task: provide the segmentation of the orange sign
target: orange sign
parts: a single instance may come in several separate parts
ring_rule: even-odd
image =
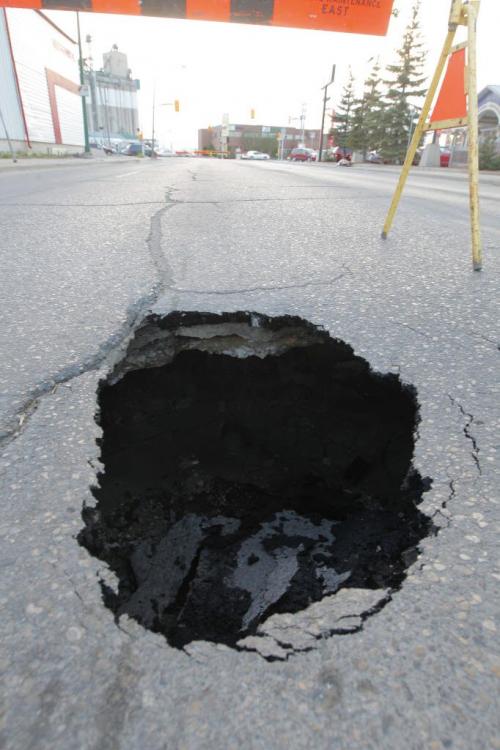
[[[467,104],[465,86],[466,54],[465,48],[461,48],[453,52],[448,62],[448,66],[434,110],[430,119],[430,123],[440,123],[463,119],[467,117]]]
[[[169,0],[0,0],[0,6],[22,8],[64,10],[154,16],[199,20],[219,21],[312,29],[383,36],[387,31],[394,0]]]

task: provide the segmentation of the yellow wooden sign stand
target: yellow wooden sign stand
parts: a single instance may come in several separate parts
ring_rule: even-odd
[[[391,228],[414,157],[424,132],[428,130],[467,124],[469,136],[468,147],[468,159],[473,268],[476,272],[482,269],[482,256],[479,215],[479,193],[478,188],[479,172],[478,124],[477,71],[477,19],[481,0],[452,0],[448,31],[441,54],[424,103],[419,120],[412,139],[383,229],[382,238],[386,239]],[[467,79],[468,111],[467,118],[443,123],[428,124],[427,119],[447,61],[453,49],[453,43],[458,26],[466,26],[468,30],[468,40],[466,44],[468,50]]]

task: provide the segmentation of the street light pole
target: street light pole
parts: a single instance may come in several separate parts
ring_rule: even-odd
[[[323,147],[324,133],[324,123],[325,119],[327,102],[329,101],[329,97],[327,96],[328,88],[334,81],[335,77],[336,66],[335,63],[332,67],[331,79],[323,88],[324,93],[323,104],[322,118],[320,136],[320,142],[318,158],[318,162],[321,162],[322,158]]]
[[[86,154],[90,153],[90,147],[88,129],[88,124],[86,104],[86,98],[83,94],[81,97],[82,101],[83,122],[84,128],[84,148]],[[80,27],[79,12],[76,10],[77,26],[77,34],[79,57],[79,61],[80,83],[83,88],[84,85],[84,77],[82,53],[81,36]]]

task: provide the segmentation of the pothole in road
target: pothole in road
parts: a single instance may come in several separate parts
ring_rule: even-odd
[[[432,522],[417,509],[426,484],[411,466],[418,409],[415,391],[393,375],[379,375],[347,345],[299,318],[274,318],[248,313],[223,314],[175,313],[162,317],[149,316],[137,331],[124,359],[98,391],[98,421],[102,428],[101,454],[104,470],[94,491],[96,506],[85,508],[79,542],[116,573],[116,587],[102,582],[104,602],[118,618],[126,614],[153,632],[162,633],[172,646],[182,648],[195,641],[211,641],[237,648],[256,649],[269,658],[285,658],[291,651],[311,649],[320,637],[355,629],[383,596],[400,586],[420,540],[432,531]]]

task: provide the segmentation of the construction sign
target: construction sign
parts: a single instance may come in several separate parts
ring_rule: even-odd
[[[478,125],[477,62],[477,20],[479,12],[480,0],[452,0],[447,35],[411,141],[408,148],[405,160],[382,231],[382,238],[387,239],[412,165],[419,145],[426,130],[437,130],[464,125],[468,127],[468,140],[467,144],[469,177],[470,212],[473,271],[482,270],[482,250],[480,230],[479,191],[479,148]],[[467,41],[454,47],[453,43],[457,30],[461,25],[467,28]],[[442,78],[443,82],[429,123],[427,120]],[[443,79],[443,73],[447,65],[446,72]]]
[[[454,49],[449,59],[446,73],[430,120],[429,129],[438,130],[466,125],[468,115],[465,78],[466,68],[466,45],[462,44]]]
[[[383,36],[387,33],[394,0],[184,0],[0,0],[0,6],[43,10],[47,9],[164,17],[183,19],[230,22],[310,29]]]

